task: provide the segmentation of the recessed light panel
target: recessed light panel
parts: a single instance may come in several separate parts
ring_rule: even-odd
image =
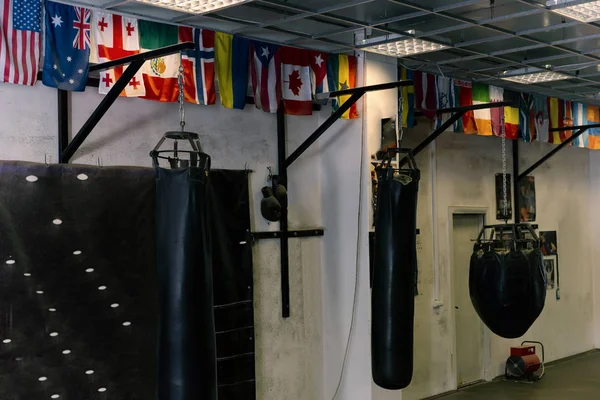
[[[213,12],[229,7],[253,1],[254,0],[136,0],[139,2],[153,5],[187,13],[197,14],[201,14]]]
[[[415,38],[411,38],[398,41],[373,45],[363,48],[363,50],[377,53],[389,56],[401,57],[418,54],[442,50],[448,48],[448,46]]]
[[[545,71],[543,72],[533,73],[524,75],[508,76],[500,78],[502,79],[522,84],[533,84],[547,82],[562,80],[571,78],[571,76],[563,74],[558,72],[550,71]]]
[[[600,20],[600,1],[594,1],[584,2],[576,0],[551,0],[546,3],[546,5],[551,7],[561,5],[573,3],[573,5],[556,8],[551,8],[551,11],[573,19],[585,22],[590,22]]]

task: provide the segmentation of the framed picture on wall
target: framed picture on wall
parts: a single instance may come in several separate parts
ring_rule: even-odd
[[[543,256],[543,262],[544,268],[546,275],[546,282],[547,290],[553,290],[556,286],[557,267],[558,267],[556,255]]]
[[[531,222],[536,220],[536,204],[535,181],[535,177],[532,176],[528,176],[518,182],[518,201],[520,221],[523,222]]]

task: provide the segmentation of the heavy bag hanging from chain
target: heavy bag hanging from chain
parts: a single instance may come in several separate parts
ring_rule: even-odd
[[[530,224],[507,224],[487,226],[483,228],[475,244],[470,263],[469,288],[472,304],[481,319],[492,332],[504,338],[518,338],[525,334],[541,313],[544,307],[546,295],[546,275],[543,265],[542,253],[539,248],[539,240]],[[486,231],[490,232],[489,237],[485,235]]]
[[[470,263],[469,278],[469,288],[471,301],[478,315],[490,330],[501,337],[510,338],[517,338],[525,334],[543,310],[546,294],[546,279],[538,237],[530,224],[508,224],[506,219],[504,225],[485,226],[476,241]],[[507,188],[506,147],[505,127],[502,119],[502,205],[497,214],[503,218],[507,218],[510,214],[508,209],[510,201]],[[487,230],[491,231],[488,238],[485,234]]]
[[[407,159],[411,162],[411,168],[398,170],[386,168],[379,171],[377,204],[375,222],[374,262],[372,284],[372,328],[371,337],[373,378],[375,383],[381,387],[392,390],[402,389],[408,386],[412,378],[413,368],[413,347],[414,297],[416,293],[416,220],[418,187],[420,176],[410,150],[400,149],[392,149],[392,151],[408,153]]]
[[[210,157],[203,152],[197,134],[184,131],[183,92],[183,69],[180,65],[179,85],[180,119],[181,131],[166,132],[151,154],[156,174],[156,213],[159,317],[157,388],[156,400],[217,400],[217,370],[216,341],[213,302],[213,282],[207,193],[209,182]],[[158,150],[166,139],[173,140],[173,150]],[[168,160],[171,169],[160,168],[159,159]],[[184,150],[179,147],[179,141],[191,144],[191,150]]]

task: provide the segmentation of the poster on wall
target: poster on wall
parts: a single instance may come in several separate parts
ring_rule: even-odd
[[[557,236],[557,231],[541,231],[539,232],[541,251],[544,258],[544,266],[546,270],[548,284],[547,289],[552,289],[556,288],[556,299],[560,300],[560,279],[559,270]],[[550,281],[548,277],[548,272],[550,268],[553,275],[552,286],[550,288]]]
[[[544,256],[543,261],[544,267],[546,274],[547,290],[551,290],[555,288],[555,282],[556,260],[556,256]]]
[[[557,255],[557,231],[540,231],[540,242],[542,254],[545,256],[553,255]]]
[[[528,176],[518,182],[518,201],[520,222],[531,222],[536,220],[536,202],[535,181],[535,177],[531,176]]]
[[[504,196],[503,173],[497,173],[495,177],[496,185],[496,198],[497,220],[507,220],[512,218],[511,183],[511,175],[506,173],[506,195],[507,199],[505,205]]]

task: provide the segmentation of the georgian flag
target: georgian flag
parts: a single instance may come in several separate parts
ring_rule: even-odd
[[[138,25],[137,19],[103,12],[93,12],[92,27],[97,47],[98,62],[100,63],[140,53]],[[106,94],[112,87],[123,73],[127,66],[118,66],[118,67],[100,72],[99,94]],[[145,89],[142,72],[140,69],[134,76],[119,96],[135,97],[145,96]]]

